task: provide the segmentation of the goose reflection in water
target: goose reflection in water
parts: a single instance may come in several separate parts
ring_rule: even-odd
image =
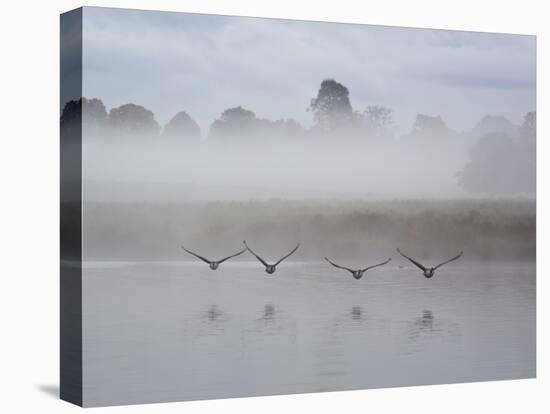
[[[264,306],[264,308],[260,318],[259,319],[267,322],[271,322],[274,321],[275,317],[275,308],[273,304],[269,303]]]
[[[435,319],[434,314],[431,310],[424,310],[421,316],[416,318],[415,319],[409,332],[409,340],[413,342],[419,340],[424,340],[432,338],[433,334],[439,331],[437,320]]]
[[[218,306],[214,305],[210,305],[206,312],[205,311],[204,318],[207,319],[209,322],[213,322],[222,321],[224,313],[220,310]]]
[[[417,326],[419,326],[419,329],[422,330],[433,331],[434,318],[433,313],[431,310],[424,310],[422,316],[422,317],[417,320]]]
[[[354,320],[362,320],[363,318],[363,311],[361,307],[357,305],[353,306],[350,312],[351,318]]]

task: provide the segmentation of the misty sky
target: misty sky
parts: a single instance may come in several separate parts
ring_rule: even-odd
[[[525,112],[535,110],[536,41],[534,36],[511,35],[281,20],[85,7],[84,12],[84,96],[101,98],[108,109],[129,102],[143,105],[154,112],[159,123],[163,125],[177,112],[185,110],[198,122],[204,137],[212,121],[225,109],[240,105],[255,112],[258,117],[273,119],[294,118],[307,127],[312,124],[312,113],[305,111],[323,79],[333,78],[347,86],[354,109],[362,111],[367,105],[380,104],[393,108],[402,133],[409,130],[417,113],[441,115],[450,127],[459,130],[469,129],[485,114],[502,115],[519,124]]]

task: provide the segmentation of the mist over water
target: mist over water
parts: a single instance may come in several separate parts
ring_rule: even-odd
[[[427,258],[448,256],[464,249],[468,257],[479,259],[530,260],[535,258],[535,204],[533,196],[477,197],[467,193],[458,185],[456,175],[466,156],[465,146],[454,142],[432,147],[407,145],[397,140],[376,144],[351,140],[338,146],[332,142],[334,137],[317,142],[311,139],[294,142],[276,140],[267,145],[244,142],[200,142],[193,146],[162,139],[137,138],[131,142],[123,136],[116,140],[95,137],[85,141],[84,179],[86,256],[94,260],[169,260],[194,259],[181,253],[181,244],[214,257],[222,257],[240,249],[243,240],[250,240],[262,250],[276,255],[301,242],[302,246],[292,260],[320,260],[328,254],[360,261],[366,257],[375,260],[383,259],[400,247]]]

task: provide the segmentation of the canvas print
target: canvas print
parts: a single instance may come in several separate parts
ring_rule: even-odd
[[[86,7],[61,16],[61,283],[61,398],[85,406],[97,406],[529,378],[535,377],[536,209],[536,40],[535,36]]]

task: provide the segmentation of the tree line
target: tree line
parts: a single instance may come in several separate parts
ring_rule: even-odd
[[[350,100],[348,88],[333,79],[327,79],[322,81],[316,97],[312,98],[307,109],[313,114],[314,123],[312,127],[307,129],[294,119],[279,119],[274,121],[257,117],[253,111],[239,106],[226,109],[212,123],[206,136],[209,139],[222,139],[226,141],[257,136],[299,138],[335,133],[343,133],[347,136],[370,138],[389,138],[395,136],[396,126],[393,119],[393,110],[384,106],[376,105],[367,106],[362,112],[353,109]],[[118,133],[140,136],[163,136],[178,138],[184,141],[200,140],[202,135],[200,128],[196,121],[185,111],[179,112],[162,128],[155,118],[154,113],[145,107],[132,103],[125,104],[108,111],[103,102],[96,98],[88,99],[84,97],[77,101],[69,101],[64,107],[61,117],[62,126],[75,119],[75,113],[81,112],[83,126],[92,132]],[[436,132],[442,122],[440,118],[419,114],[413,129],[416,133],[431,129]]]
[[[536,112],[530,112],[525,115],[522,124],[518,126],[501,116],[486,116],[469,132],[458,132],[448,128],[441,116],[418,114],[410,131],[398,138],[392,109],[381,105],[369,105],[362,112],[353,109],[347,87],[333,79],[325,79],[321,83],[316,96],[311,99],[307,110],[313,114],[313,126],[307,129],[294,119],[271,120],[257,117],[253,111],[239,106],[226,109],[212,123],[206,136],[209,141],[230,143],[243,140],[258,142],[262,139],[283,139],[298,140],[311,138],[341,141],[343,137],[361,142],[390,143],[401,137],[400,143],[423,141],[431,147],[440,145],[444,155],[446,144],[454,144],[473,139],[469,153],[469,161],[456,176],[459,184],[468,191],[475,193],[533,193],[535,189],[535,172]],[[69,128],[82,122],[82,128],[89,133],[134,137],[159,137],[173,139],[183,143],[199,143],[202,137],[200,126],[186,111],[177,112],[163,128],[156,120],[153,112],[145,107],[132,103],[125,104],[108,111],[102,101],[96,98],[88,99],[83,97],[77,101],[69,101],[64,107],[61,117],[61,128]]]

